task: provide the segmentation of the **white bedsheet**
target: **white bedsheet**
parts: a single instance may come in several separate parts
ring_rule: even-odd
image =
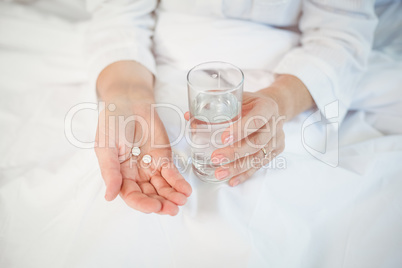
[[[80,102],[96,102],[95,93],[88,89],[82,61],[81,44],[86,23],[74,23],[41,13],[27,7],[0,3],[0,123],[1,129],[0,152],[0,267],[298,267],[402,267],[402,120],[401,105],[402,64],[380,52],[373,53],[368,73],[358,89],[355,103],[339,130],[339,162],[336,168],[318,160],[306,151],[301,142],[301,130],[306,118],[313,110],[303,114],[286,124],[286,150],[281,156],[286,162],[286,168],[261,169],[249,182],[233,189],[225,184],[211,185],[200,182],[188,168],[182,172],[193,188],[193,194],[176,217],[145,215],[131,209],[119,198],[109,203],[103,200],[104,187],[93,151],[89,149],[79,149],[70,144],[64,136],[64,118],[69,109]],[[176,103],[182,110],[186,109],[185,67],[159,63],[156,99]],[[75,136],[82,141],[92,141],[96,125],[97,112],[88,110],[75,115],[73,127]],[[246,69],[246,88],[254,91],[270,82],[272,77],[269,71]],[[305,134],[309,146],[318,150],[324,147],[325,127],[324,123],[310,126]],[[178,117],[165,112],[162,117],[172,138],[177,134]],[[173,148],[175,152],[187,158],[190,151],[184,140]],[[378,85],[385,89],[381,94],[374,90]]]

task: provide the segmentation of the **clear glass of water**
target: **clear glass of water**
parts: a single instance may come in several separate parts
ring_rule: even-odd
[[[216,179],[214,173],[219,164],[213,164],[214,160],[211,161],[211,154],[218,148],[226,146],[222,142],[221,136],[223,131],[236,121],[240,119],[241,114],[244,74],[240,69],[230,63],[222,62],[206,62],[196,66],[189,71],[187,77],[190,119],[189,131],[193,171],[202,181],[209,182],[222,182]]]

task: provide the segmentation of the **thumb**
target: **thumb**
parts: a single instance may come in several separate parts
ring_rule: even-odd
[[[122,180],[122,176],[120,170],[120,162],[118,158],[118,153],[116,148],[102,148],[96,147],[95,150],[98,160],[102,176],[106,186],[105,200],[110,201],[115,199],[119,193],[121,188]]]

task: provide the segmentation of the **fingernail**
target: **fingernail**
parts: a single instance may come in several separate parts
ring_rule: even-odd
[[[224,139],[224,144],[227,144],[232,142],[234,138],[233,135],[231,135],[227,137]]]
[[[111,201],[111,197],[107,194],[105,194],[105,197],[104,197],[106,201]]]
[[[237,186],[240,182],[240,180],[239,179],[235,179],[232,183],[232,187],[233,187]]]
[[[218,180],[222,180],[224,179],[229,175],[229,171],[227,170],[220,170],[216,173],[216,177]]]
[[[211,156],[211,160],[212,164],[218,164],[222,163],[225,159],[225,156],[221,154],[217,154],[219,155],[216,155],[212,157]]]

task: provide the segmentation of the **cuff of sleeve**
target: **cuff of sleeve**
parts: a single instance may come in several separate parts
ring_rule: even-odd
[[[156,74],[156,69],[154,57],[150,50],[146,48],[138,47],[123,47],[121,48],[115,48],[110,50],[104,51],[89,61],[88,67],[88,79],[90,88],[96,90],[96,85],[97,79],[100,73],[109,65],[115,62],[120,61],[135,61],[141,64],[148,69],[151,73]]]
[[[337,87],[335,78],[331,79],[335,75],[331,75],[332,71],[326,63],[310,55],[298,55],[297,50],[296,53],[290,52],[290,54],[286,55],[274,70],[274,73],[279,74],[286,74],[293,75],[300,79],[305,85],[309,91],[322,115],[328,120],[337,118],[339,123],[341,123],[348,109],[341,97],[337,94],[335,90]]]

